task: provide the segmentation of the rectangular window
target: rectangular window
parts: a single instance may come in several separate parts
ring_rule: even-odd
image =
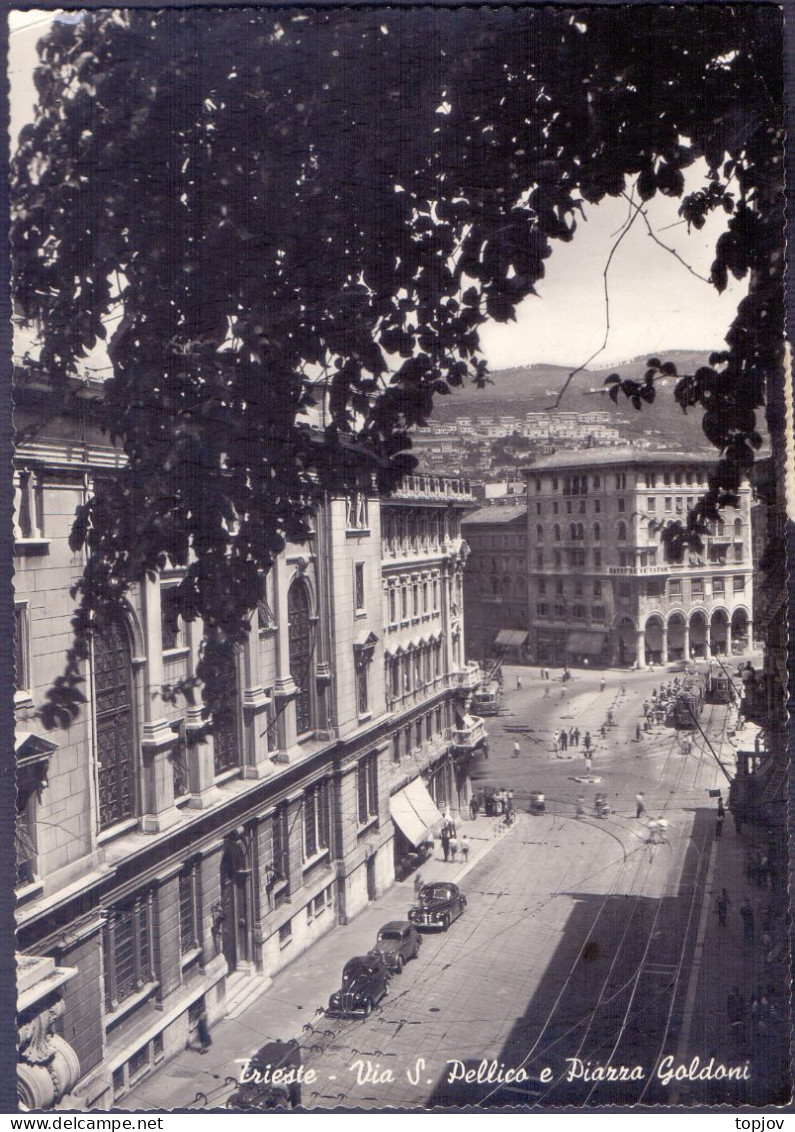
[[[16,795],[15,853],[16,863],[16,887],[18,888],[34,883],[37,878],[36,817],[37,791],[35,784],[24,784],[18,781]]]
[[[399,763],[401,758],[400,745],[400,734],[394,734],[392,741],[392,758],[394,763]]]
[[[539,602],[536,607],[537,611],[537,615],[540,617],[548,617],[549,605],[545,602]]]
[[[618,512],[623,513],[626,509],[626,501],[623,497],[618,499],[617,503],[618,505]]]
[[[329,812],[327,783],[323,782],[306,792],[303,805],[304,825],[304,859],[309,860],[327,848],[329,844]]]
[[[180,721],[170,724],[177,737],[176,741],[170,753],[172,765],[173,787],[175,801],[182,799],[187,799],[190,793],[190,787],[187,746],[184,721]]]
[[[378,796],[377,755],[370,755],[360,759],[357,769],[358,820],[360,825],[367,824],[371,818],[378,814]]]
[[[278,883],[287,880],[289,875],[289,847],[288,824],[288,811],[285,803],[277,808],[272,818],[272,862],[274,882]]]
[[[179,886],[179,913],[180,935],[180,950],[182,955],[191,952],[199,946],[198,927],[198,909],[197,890],[198,868],[196,864],[188,866],[180,872],[178,880]]]
[[[103,956],[105,980],[105,1003],[107,1012],[113,1012],[126,1000],[153,982],[150,901],[148,893],[109,910],[104,930],[103,945]]]
[[[363,716],[367,714],[369,710],[369,696],[368,673],[369,665],[362,660],[356,664],[357,711],[359,716]]]
[[[746,585],[746,581],[745,576],[741,575],[733,577],[733,593],[745,593]]]
[[[405,583],[401,588],[401,619],[406,620],[408,616],[408,587]]]
[[[562,564],[562,556],[560,550],[554,550],[553,552],[554,566],[559,568]]]
[[[648,497],[646,502],[647,504],[647,511],[650,513],[656,513],[656,497]]]
[[[430,742],[432,738],[433,732],[433,718],[430,712],[426,717],[425,722],[425,729],[426,741]]]
[[[397,619],[397,597],[396,588],[393,586],[388,589],[389,624],[394,624]]]
[[[552,510],[554,515],[557,515],[559,512],[559,506],[557,501],[554,501],[552,505]]]
[[[261,573],[259,577],[259,595],[257,605],[257,616],[258,628],[260,632],[276,629],[276,621],[270,596],[270,588],[268,577],[265,573]]]
[[[177,610],[177,591],[176,586],[163,586],[160,591],[161,601],[161,640],[163,652],[181,648],[183,644],[183,636],[180,619]]]
[[[683,514],[683,497],[676,497],[675,505],[676,514],[680,515]]]
[[[546,580],[542,578],[538,580],[538,591],[539,595],[544,595],[546,592]]]
[[[404,732],[405,752],[407,756],[411,755],[413,750],[412,733],[412,728],[410,724],[405,728]]]
[[[605,608],[601,605],[592,605],[592,620],[601,622],[604,621],[605,615]]]
[[[536,551],[536,563],[538,568],[543,568],[544,564],[544,552],[541,548]]]
[[[699,579],[693,579],[691,582],[691,594],[692,598],[702,598],[704,591],[703,580]]]
[[[742,544],[735,544],[734,549],[734,561],[737,563],[742,563],[743,559],[743,548]]]
[[[28,608],[27,604],[19,604],[14,606],[14,658],[15,664],[14,685],[17,692],[27,692],[31,687],[30,668],[29,626]]]
[[[682,594],[682,585],[681,580],[671,580],[669,584],[669,594],[671,598],[681,598]]]
[[[433,606],[432,604],[433,611],[438,611],[439,607],[439,584],[437,579],[433,579],[432,584],[432,598]]]
[[[422,733],[422,720],[418,719],[415,724],[415,744],[417,750],[422,747],[423,738]]]
[[[723,578],[714,578],[712,583],[713,593],[714,596],[723,596],[725,593],[725,583]]]
[[[601,500],[595,498],[594,503],[594,513],[601,513]]]
[[[671,513],[673,508],[673,501],[672,497],[665,497],[665,511]]]
[[[601,581],[597,580],[593,582],[593,597],[601,597],[602,593],[602,586]]]
[[[575,620],[585,620],[586,616],[586,610],[584,605],[579,603],[575,603],[573,607],[573,616]]]
[[[365,567],[364,563],[356,563],[354,570],[354,589],[355,609],[357,613],[365,610],[365,580],[364,573]]]
[[[278,933],[279,941],[279,945],[282,949],[288,945],[292,939],[292,923],[290,919],[287,922],[280,926]]]
[[[554,606],[554,616],[560,618],[565,617],[567,612],[566,605],[563,603],[556,602]]]
[[[412,615],[416,618],[419,614],[419,588],[418,583],[412,583]]]
[[[626,598],[630,597],[631,593],[631,587],[629,582],[623,581],[618,582],[618,591],[619,597]]]
[[[596,568],[601,568],[602,562],[602,558],[601,551],[597,549],[593,550],[594,566]]]
[[[427,613],[429,610],[429,598],[428,583],[423,581],[422,586],[422,603],[423,613]]]

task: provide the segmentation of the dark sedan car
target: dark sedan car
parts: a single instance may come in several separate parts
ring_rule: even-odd
[[[376,944],[372,950],[372,954],[377,955],[391,971],[401,972],[405,963],[409,960],[418,956],[422,940],[421,936],[415,927],[405,921],[394,921],[386,924],[379,930]]]
[[[302,1054],[297,1042],[293,1040],[288,1042],[278,1041],[270,1042],[259,1049],[257,1053],[246,1062],[241,1071],[238,1087],[226,1102],[226,1108],[238,1111],[268,1111],[280,1108],[297,1108],[301,1103],[301,1086],[300,1081],[302,1061]]]
[[[330,1015],[359,1016],[367,1017],[377,1003],[384,997],[388,989],[390,974],[385,964],[378,956],[372,954],[350,959],[344,966],[341,989],[331,995],[326,1013]]]
[[[435,882],[424,885],[420,891],[418,904],[409,910],[409,922],[417,928],[431,928],[447,931],[451,923],[461,915],[466,907],[466,898],[455,884],[447,882]]]

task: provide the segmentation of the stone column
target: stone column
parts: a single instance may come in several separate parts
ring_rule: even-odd
[[[289,702],[295,696],[297,689],[290,672],[289,651],[289,624],[287,595],[288,591],[287,566],[281,555],[275,562],[271,570],[274,590],[274,612],[278,629],[276,636],[276,677],[274,683],[274,697],[276,709],[278,753],[276,757],[278,762],[288,762],[288,750],[295,745],[297,736],[296,729],[295,712]]]
[[[243,649],[243,669],[244,687],[242,700],[243,714],[243,737],[242,770],[243,778],[265,778],[272,771],[267,744],[267,713],[271,700],[265,694],[260,680],[259,665],[259,635],[257,625],[257,614],[255,610],[252,620],[252,626]]]
[[[187,707],[185,714],[185,730],[191,799],[189,806],[196,809],[204,809],[216,804],[224,797],[215,783],[214,746],[212,734],[205,732],[207,721],[203,719],[201,706],[198,704]],[[199,657],[199,647],[203,634],[201,623],[197,621],[190,626],[190,672],[195,674]],[[195,694],[200,699],[201,689],[197,688]]]
[[[173,778],[173,767],[169,756],[177,741],[177,735],[166,718],[159,712],[162,703],[161,690],[164,681],[164,670],[162,656],[161,606],[159,581],[146,577],[140,587],[143,610],[143,627],[146,656],[144,687],[144,719],[141,743],[143,771],[143,812],[141,820],[142,829],[146,832],[159,832],[169,828],[182,820],[180,812],[174,805]]]
[[[686,619],[684,626],[683,641],[684,657],[685,661],[690,662],[690,644],[689,623]]]
[[[636,646],[636,651],[638,666],[639,669],[646,669],[647,666],[645,656],[645,628],[637,631]]]

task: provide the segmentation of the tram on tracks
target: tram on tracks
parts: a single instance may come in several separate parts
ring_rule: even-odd
[[[685,678],[671,707],[667,722],[676,729],[687,729],[692,730],[696,728],[705,700],[709,679],[699,673]]]

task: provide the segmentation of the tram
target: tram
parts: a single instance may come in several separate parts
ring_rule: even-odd
[[[692,675],[685,680],[671,708],[668,723],[677,729],[695,729],[703,707],[708,680]]]
[[[732,701],[734,696],[730,678],[725,672],[719,672],[710,675],[707,680],[707,685],[705,695],[705,699],[711,703],[728,703]]]
[[[499,713],[502,694],[502,688],[497,680],[489,680],[483,684],[475,691],[472,702],[472,713],[478,716],[493,716]]]

